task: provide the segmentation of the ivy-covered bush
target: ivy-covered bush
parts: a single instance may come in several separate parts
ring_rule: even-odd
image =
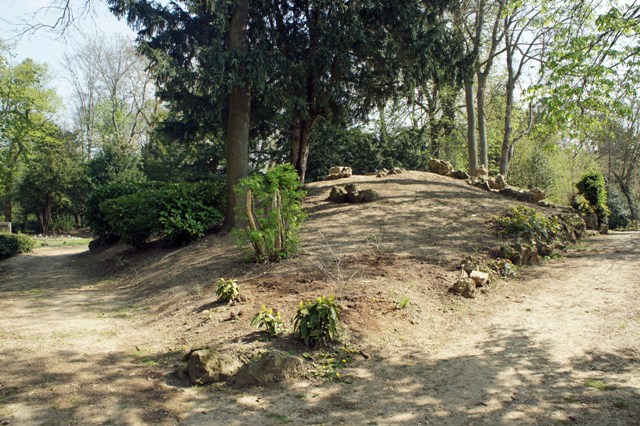
[[[591,172],[584,175],[576,185],[579,192],[583,195],[585,199],[594,210],[598,217],[599,223],[607,222],[610,212],[607,203],[607,194],[605,180],[601,173],[597,172]]]
[[[277,261],[288,257],[296,253],[299,241],[298,234],[300,226],[305,217],[302,207],[302,202],[306,194],[301,185],[298,174],[291,164],[283,164],[273,168],[265,174],[256,174],[242,180],[233,190],[240,201],[236,211],[236,217],[237,223],[242,224],[242,228],[234,231],[239,245],[244,247],[250,246],[257,261]]]
[[[0,261],[18,254],[31,252],[35,246],[36,241],[27,235],[19,234],[0,234]]]
[[[207,230],[223,218],[224,184],[216,181],[204,183],[187,183],[145,184],[146,188],[139,185],[136,192],[106,199],[100,203],[93,216],[98,229],[93,232],[98,236],[110,236],[136,248],[143,247],[152,236],[164,238],[174,243],[186,243],[203,236]],[[115,189],[123,190],[123,186]],[[133,187],[124,187],[125,190]]]

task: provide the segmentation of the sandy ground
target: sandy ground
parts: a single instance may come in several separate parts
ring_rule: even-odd
[[[186,424],[195,425],[359,424],[524,425],[553,424],[640,425],[640,281],[638,277],[640,233],[613,233],[578,244],[561,258],[525,270],[521,278],[496,285],[473,301],[446,294],[446,287],[457,271],[449,265],[465,252],[463,233],[451,243],[422,248],[449,219],[438,215],[413,234],[403,227],[395,237],[390,223],[380,223],[376,229],[348,213],[354,206],[334,207],[322,203],[319,191],[311,194],[313,214],[335,224],[335,210],[363,231],[358,234],[371,252],[363,253],[350,238],[340,249],[345,277],[354,261],[360,266],[351,283],[336,283],[302,267],[323,250],[325,235],[333,245],[340,231],[314,219],[308,228],[323,231],[323,238],[307,236],[306,251],[299,261],[270,267],[240,266],[248,285],[249,302],[238,308],[204,303],[202,293],[212,290],[204,284],[231,273],[230,259],[238,259],[226,240],[212,239],[178,251],[93,255],[80,248],[48,248],[0,262],[0,425]],[[237,388],[226,385],[193,388],[173,377],[172,366],[186,348],[205,342],[230,342],[235,345],[277,345],[299,350],[284,338],[272,343],[250,329],[247,321],[230,322],[230,311],[257,309],[265,298],[292,303],[319,289],[341,290],[345,322],[350,330],[344,341],[366,351],[368,360],[359,355],[340,370],[341,378],[330,380],[308,377],[267,388]],[[398,295],[409,294],[412,305],[401,311],[393,308]],[[374,210],[391,209],[392,200],[362,213],[377,221]],[[420,215],[419,206],[409,203],[402,209],[410,215]],[[384,238],[368,238],[377,229]],[[474,253],[482,244],[471,239]],[[488,229],[476,227],[477,234],[486,234]]]

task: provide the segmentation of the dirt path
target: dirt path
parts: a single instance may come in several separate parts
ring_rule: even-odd
[[[565,258],[530,270],[522,280],[514,281],[474,301],[457,299],[443,312],[421,312],[422,321],[410,331],[388,336],[373,345],[370,360],[359,359],[343,371],[345,380],[330,382],[306,381],[269,388],[236,389],[223,386],[204,388],[180,387],[168,377],[169,367],[158,365],[144,354],[162,352],[175,357],[173,337],[154,327],[143,306],[133,305],[116,282],[93,279],[91,271],[77,266],[83,255],[76,250],[42,251],[0,263],[0,424],[310,424],[593,424],[640,424],[640,281],[638,274],[640,254],[640,233],[620,233],[597,238]],[[429,319],[448,315],[454,317],[455,330],[445,336],[429,327]]]

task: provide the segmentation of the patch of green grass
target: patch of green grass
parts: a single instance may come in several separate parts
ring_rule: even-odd
[[[131,304],[133,305],[128,305],[114,309],[109,311],[103,312],[98,315],[98,318],[119,318],[123,319],[130,318],[141,311],[143,310],[139,305]]]
[[[35,248],[46,247],[76,246],[87,246],[91,240],[90,238],[77,238],[73,237],[69,238],[59,238],[35,238],[36,242]]]
[[[584,386],[596,389],[600,391],[606,391],[613,390],[615,387],[601,380],[591,379],[589,379],[585,381]]]
[[[407,296],[402,296],[396,303],[396,309],[401,310],[405,309],[410,306],[411,302],[411,299]]]
[[[293,422],[294,421],[287,416],[282,414],[274,413],[269,412],[269,413],[264,414],[268,417],[279,421],[284,424]]]

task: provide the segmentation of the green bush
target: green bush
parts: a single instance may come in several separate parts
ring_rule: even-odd
[[[107,200],[100,204],[100,209],[104,216],[113,234],[121,241],[131,246],[138,248],[143,247],[154,232],[157,219],[159,215],[156,205],[157,197],[157,191],[150,190]]]
[[[143,247],[152,236],[164,238],[174,243],[186,243],[203,236],[209,228],[223,218],[221,211],[225,207],[220,200],[224,198],[224,184],[218,181],[203,183],[151,183],[143,185],[111,185],[95,193],[96,197],[101,194],[106,198],[96,207],[93,199],[88,203],[92,210],[90,222],[96,236],[118,239],[134,247]],[[123,192],[132,191],[137,187],[137,191],[112,198],[112,195]]]
[[[506,214],[497,220],[498,229],[501,236],[518,239],[534,240],[540,242],[551,242],[556,236],[561,227],[557,219],[553,217],[549,218],[535,209],[523,206],[519,206],[507,210]]]
[[[238,223],[243,224],[243,228],[233,231],[239,245],[252,247],[256,261],[277,261],[288,257],[296,253],[299,240],[298,235],[300,224],[305,219],[305,214],[302,209],[302,202],[306,194],[302,187],[297,172],[291,164],[285,164],[274,167],[265,174],[256,174],[248,178],[243,179],[234,189],[237,197],[242,201],[236,210],[236,219]]]
[[[97,238],[112,239],[117,239],[116,235],[100,206],[103,202],[123,196],[133,194],[149,188],[149,184],[131,183],[113,183],[104,186],[100,186],[91,192],[86,201],[86,220],[93,233]]]
[[[0,261],[18,254],[31,252],[35,246],[36,241],[30,237],[22,234],[0,234]]]
[[[186,184],[168,184],[158,195],[158,203],[157,207],[158,213],[157,233],[175,243],[186,243],[204,236],[210,226],[220,221],[224,218],[220,207],[216,208],[212,205],[219,205],[218,201],[224,198],[224,187],[214,183],[208,184]]]
[[[577,189],[584,197],[589,204],[595,211],[598,216],[598,223],[607,222],[610,212],[607,203],[607,194],[605,180],[601,173],[597,172],[591,172],[584,175],[576,185]]]
[[[337,325],[339,321],[339,306],[335,304],[333,295],[328,298],[323,296],[318,298],[313,302],[309,301],[305,302],[301,301],[293,320],[294,334],[305,342],[306,345],[311,346],[325,345],[327,342],[335,340],[337,336]]]

